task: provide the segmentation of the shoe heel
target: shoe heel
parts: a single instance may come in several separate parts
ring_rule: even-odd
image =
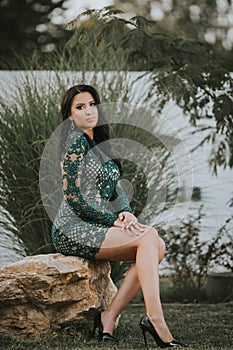
[[[108,341],[117,343],[118,342],[117,338],[116,338],[110,334],[106,332],[103,332],[103,326],[101,320],[101,312],[94,317],[94,322],[92,336],[95,337],[95,332],[97,328],[98,332],[98,339],[101,341]]]
[[[147,348],[146,332],[149,332],[150,334],[154,339],[158,347],[159,346],[160,348],[171,347],[186,347],[186,344],[183,343],[173,338],[173,340],[169,342],[164,342],[159,336],[156,330],[153,325],[149,319],[147,315],[145,315],[141,320],[139,324],[140,328],[141,327],[145,343],[145,344]]]
[[[96,329],[98,329],[99,333],[99,338],[101,333],[102,333],[101,330],[101,325],[100,314],[97,314],[94,318],[94,322],[93,326],[92,337],[95,337]]]
[[[146,331],[142,325],[141,328],[144,340],[145,344],[145,347],[148,348],[146,336]]]
[[[95,337],[95,335],[96,329],[98,325],[96,324],[96,320],[94,317],[93,331],[92,329],[91,337]]]

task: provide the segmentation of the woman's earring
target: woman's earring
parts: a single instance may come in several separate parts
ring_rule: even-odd
[[[69,118],[71,122],[71,130],[73,131],[75,127],[73,118],[70,116]]]

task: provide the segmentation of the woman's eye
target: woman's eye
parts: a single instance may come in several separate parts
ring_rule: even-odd
[[[85,105],[78,105],[77,104],[76,109],[80,110],[80,111],[85,109],[86,108],[92,107],[96,106],[95,102],[91,103],[90,104],[90,105],[86,107]]]

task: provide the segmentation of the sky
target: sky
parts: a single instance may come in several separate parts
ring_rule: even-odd
[[[66,20],[69,21],[77,17],[77,15],[84,11],[87,8],[91,8],[100,9],[105,6],[108,6],[113,5],[114,1],[115,0],[94,0],[96,1],[90,0],[67,0],[66,6],[67,6],[65,17]]]

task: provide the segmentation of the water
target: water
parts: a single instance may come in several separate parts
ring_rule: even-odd
[[[21,247],[10,232],[8,232],[2,228],[1,227],[0,238],[0,265],[2,265],[12,263],[20,259],[21,259],[24,254],[23,250]],[[0,219],[4,221],[4,217],[2,214],[2,210],[0,210]]]

